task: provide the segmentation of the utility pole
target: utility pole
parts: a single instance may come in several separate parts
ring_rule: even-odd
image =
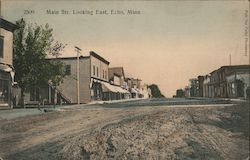
[[[77,104],[80,104],[80,97],[79,84],[80,70],[79,57],[81,49],[79,47],[75,46],[75,49],[77,53]]]
[[[2,1],[0,0],[0,18],[2,18]]]
[[[231,67],[231,53],[229,56],[229,64]]]

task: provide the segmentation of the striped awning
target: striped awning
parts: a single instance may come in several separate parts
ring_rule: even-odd
[[[102,83],[103,91],[106,92],[122,93],[126,94],[124,93],[131,93],[126,90],[118,86],[112,85],[110,83],[106,82],[102,82],[104,81],[100,82]]]

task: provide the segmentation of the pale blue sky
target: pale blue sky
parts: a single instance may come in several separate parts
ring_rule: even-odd
[[[188,83],[188,79],[201,75],[209,73],[220,66],[229,64],[229,54],[232,54],[232,64],[249,64],[248,57],[244,56],[245,38],[244,32],[245,28],[245,11],[248,9],[249,1],[181,1],[177,2],[171,1],[84,1],[33,1],[29,0],[25,1],[10,0],[2,2],[2,17],[13,22],[22,17],[28,21],[39,24],[43,24],[48,23],[54,30],[54,38],[69,45],[64,53],[64,56],[75,56],[73,46],[78,46],[82,49],[83,56],[92,49],[111,62],[110,66],[123,66],[127,76],[132,76],[140,78],[147,83],[154,83],[159,84],[161,90],[167,96],[172,96],[178,88],[185,87]],[[139,15],[64,15],[46,15],[46,9],[59,10],[63,9],[70,10],[77,10],[81,9],[88,10],[126,10],[130,9],[139,10],[143,13]],[[23,9],[30,9],[35,11],[35,14],[29,15],[23,15]]]

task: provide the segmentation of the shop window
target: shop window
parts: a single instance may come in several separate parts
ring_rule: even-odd
[[[0,36],[0,57],[3,58],[3,54],[4,42],[4,37],[2,36]]]

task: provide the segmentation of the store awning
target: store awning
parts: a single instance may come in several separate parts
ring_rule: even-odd
[[[102,81],[92,78],[91,77],[90,85],[90,89],[92,86],[94,81],[96,83],[101,83]]]
[[[118,92],[116,88],[114,88],[116,87],[106,82],[101,82],[102,86],[103,92]]]
[[[116,86],[118,91],[121,93],[130,93],[130,92],[118,86]]]
[[[131,93],[135,93],[138,94],[138,92],[135,88],[131,88]]]
[[[14,70],[9,66],[5,64],[0,64],[0,70],[1,70],[5,72],[10,72]]]
[[[103,87],[103,91],[106,92],[122,93],[131,93],[126,90],[118,86],[112,85],[110,83],[106,82],[101,82]]]
[[[15,71],[12,69],[14,68],[12,68],[8,65],[4,64],[0,64],[0,70],[4,71],[5,72],[10,73],[11,79],[12,79],[12,83],[17,83],[15,82],[14,81]]]

